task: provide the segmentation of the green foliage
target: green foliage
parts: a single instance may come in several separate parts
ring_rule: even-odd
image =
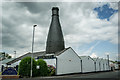
[[[1,56],[0,60],[9,59],[13,57],[8,54],[9,53],[1,52],[0,52],[0,56]]]
[[[30,77],[31,63],[31,57],[26,57],[22,59],[19,65],[18,71],[20,73],[18,74],[24,77]],[[33,73],[33,77],[36,76],[36,62],[34,58],[33,60],[33,68],[32,66]]]
[[[49,76],[50,75],[51,76],[55,75],[55,67],[51,65],[48,65]]]
[[[10,57],[12,56],[8,56],[8,59],[12,58]]]
[[[8,59],[13,58],[7,53],[5,53],[5,58]]]
[[[38,59],[37,61],[37,65],[40,66],[40,69],[37,70],[37,76],[47,76],[48,74],[48,69],[47,65],[45,61],[41,59]]]
[[[110,60],[110,62],[115,63],[115,61]]]
[[[6,57],[10,56],[6,53],[5,56]]]
[[[41,59],[38,59],[36,62],[33,58],[33,70],[32,68],[33,72],[33,77],[38,76],[47,76],[48,74],[48,67],[45,61]],[[31,57],[25,57],[27,58],[23,58],[20,63],[19,66],[18,71],[20,76],[25,77],[30,77],[31,63]],[[36,69],[36,66],[40,66],[40,69]]]

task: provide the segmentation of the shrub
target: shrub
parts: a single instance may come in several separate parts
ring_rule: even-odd
[[[51,65],[48,65],[48,71],[50,76],[56,75],[55,74],[55,67]]]
[[[30,77],[31,67],[31,57],[26,57],[22,59],[19,65],[19,70],[18,68],[19,75],[21,75],[23,77]],[[33,69],[32,73],[33,72],[32,76],[33,74],[33,77],[36,76],[37,72],[36,74],[36,62],[34,58],[33,60],[33,64],[32,71]]]
[[[41,66],[39,67],[41,68],[37,70],[37,76],[47,76],[48,74],[48,69],[47,64],[44,60],[40,59],[37,60],[37,65]]]

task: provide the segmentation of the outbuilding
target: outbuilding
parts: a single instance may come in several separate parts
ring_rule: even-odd
[[[81,66],[82,64],[81,72],[83,73],[90,72],[94,72],[95,70],[95,61],[89,56],[79,56],[82,61]]]
[[[105,71],[105,67],[104,60],[102,57],[100,60],[100,71]]]
[[[95,70],[96,72],[101,71],[100,62],[101,60],[98,58],[93,58],[95,62]]]
[[[80,73],[81,71],[81,60],[74,50],[70,47],[60,52],[56,55],[56,75],[65,74],[76,73]]]
[[[110,70],[109,61],[106,59],[98,58],[94,58],[95,64],[96,65],[96,69],[94,70],[99,71],[109,71]]]
[[[109,60],[108,59],[104,59],[105,71],[109,71],[110,69]]]

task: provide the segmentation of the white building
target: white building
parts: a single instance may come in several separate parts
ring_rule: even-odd
[[[74,50],[70,47],[68,48],[66,48],[63,50],[54,54],[48,54],[44,55],[47,57],[45,58],[44,56],[39,56],[38,59],[41,58],[43,58],[44,57],[45,62],[46,60],[47,65],[53,65],[56,69],[56,75],[68,74],[75,73],[80,73],[81,71],[81,61],[79,57]],[[46,58],[48,57],[46,56],[54,56],[50,58],[51,57]]]
[[[101,71],[100,66],[100,61],[102,61],[98,58],[93,58],[95,62],[95,70],[96,72]]]
[[[57,54],[56,57],[57,61],[56,59],[56,75],[65,74],[76,73],[80,73],[81,71],[81,61],[79,57],[74,50],[70,47],[66,49]]]
[[[82,61],[81,65],[82,63],[82,68],[81,72],[83,73],[90,72],[94,72],[95,70],[95,61],[89,56],[79,56]]]
[[[93,58],[95,62],[96,67],[96,71],[109,71],[110,69],[110,64],[109,66],[110,62],[109,64],[107,59],[95,58]]]
[[[55,67],[56,69],[56,58],[52,58],[54,59],[44,59],[45,62],[46,60],[47,65],[51,65]]]
[[[104,61],[105,71],[109,71],[110,69],[110,67],[108,59],[104,59]]]
[[[100,71],[105,71],[105,65],[103,57],[101,60],[100,58]]]

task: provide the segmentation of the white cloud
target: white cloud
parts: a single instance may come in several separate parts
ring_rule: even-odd
[[[96,53],[92,53],[90,57],[93,58],[97,58],[98,56],[97,57]]]
[[[119,10],[118,9],[118,2],[111,2],[113,3],[109,3],[111,8]]]
[[[105,55],[110,55],[110,53],[108,52],[106,52]]]

